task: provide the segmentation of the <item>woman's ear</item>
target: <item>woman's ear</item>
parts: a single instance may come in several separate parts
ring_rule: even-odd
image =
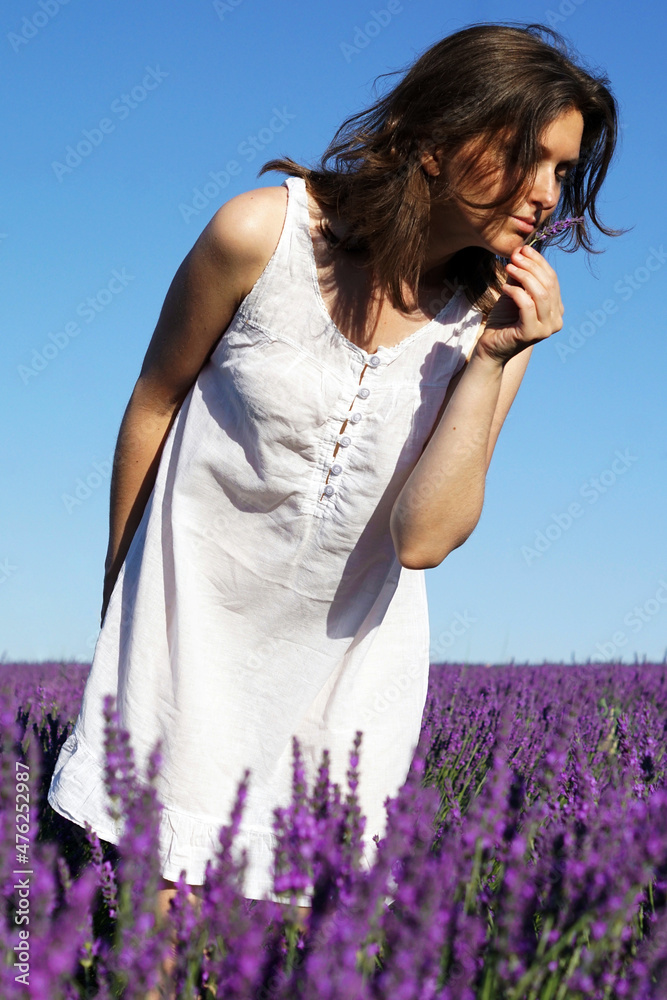
[[[422,167],[427,174],[433,177],[439,176],[441,171],[441,150],[434,148],[433,150],[425,151],[421,153],[421,163]]]

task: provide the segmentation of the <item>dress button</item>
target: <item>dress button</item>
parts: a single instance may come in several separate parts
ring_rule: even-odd
[[[342,471],[342,466],[339,464],[334,464],[331,468],[331,474],[335,475],[339,475]]]
[[[346,447],[351,443],[351,439],[349,436],[345,435],[340,438],[339,443],[341,447]]]
[[[380,364],[380,358],[375,354],[370,357],[370,362],[369,362],[371,366],[376,367]]]
[[[327,496],[331,496],[334,492],[334,488],[331,484],[327,484],[324,488],[324,492]]]
[[[359,412],[354,412],[350,418],[350,421],[355,424],[359,422],[362,418],[362,414]]]
[[[364,399],[368,397],[370,395],[370,391],[367,387],[363,387],[358,390],[358,396]]]

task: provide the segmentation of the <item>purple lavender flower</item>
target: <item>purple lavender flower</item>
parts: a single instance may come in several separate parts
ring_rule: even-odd
[[[117,899],[118,891],[116,879],[113,867],[109,861],[104,861],[102,848],[98,836],[86,820],[85,827],[86,835],[91,848],[92,864],[98,875],[104,901],[108,909],[110,918],[116,917],[118,903]]]
[[[551,224],[537,231],[525,245],[530,246],[546,237],[556,235],[585,221],[584,216],[580,217],[569,217]]]
[[[387,828],[370,871],[359,865],[364,820],[356,794],[365,763],[358,732],[347,772],[349,793],[329,781],[329,754],[325,754],[310,794],[302,756],[296,746],[292,802],[276,816],[276,887],[290,896],[312,883],[313,906],[306,940],[294,936],[291,909],[265,900],[249,907],[242,888],[245,857],[235,860],[233,849],[247,788],[247,771],[229,825],[220,830],[220,851],[208,867],[200,913],[188,906],[182,877],[171,917],[177,932],[175,986],[185,996],[204,988],[234,1000],[260,995],[268,1000],[375,1000],[388,995],[398,1000],[471,1000],[482,995],[564,995],[655,1000],[667,987],[667,664],[586,664],[573,669],[556,664],[534,667],[432,666],[419,745],[407,780],[393,800],[386,799]],[[97,980],[97,1000],[109,1000],[126,981],[129,1000],[153,984],[164,946],[152,916],[156,879],[158,805],[152,788],[160,765],[157,751],[147,763],[148,788],[139,784],[129,743],[109,705],[106,780],[125,821],[118,873],[103,862],[97,838],[88,830],[93,862],[82,875],[59,854],[60,844],[43,845],[36,796],[30,813],[31,911],[33,990],[66,1000],[79,1000],[83,969],[87,985]],[[9,955],[16,938],[13,906],[16,760],[25,760],[32,790],[40,787],[38,750],[54,751],[78,710],[82,678],[72,673],[69,691],[60,670],[0,664],[0,876],[6,908],[0,915],[0,939]],[[111,945],[94,935],[91,906],[99,888],[117,930]],[[24,994],[8,964],[0,966],[0,996],[13,1000]],[[550,236],[581,220],[569,219],[548,228]]]

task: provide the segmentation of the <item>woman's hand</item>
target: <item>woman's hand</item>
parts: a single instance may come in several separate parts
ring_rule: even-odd
[[[559,282],[554,270],[541,255],[531,247],[522,246],[513,251],[507,270],[509,277],[498,300],[490,312],[484,330],[477,343],[473,352],[503,364],[524,349],[545,339],[562,329],[564,309],[560,294]]]

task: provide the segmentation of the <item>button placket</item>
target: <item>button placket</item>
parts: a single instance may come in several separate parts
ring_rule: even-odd
[[[370,396],[371,392],[370,388],[360,385],[352,402],[349,408],[350,412],[353,409],[356,399],[366,399]],[[380,358],[376,355],[372,355],[367,363],[365,363],[360,374],[359,383],[361,383],[370,364],[374,369],[381,363]],[[339,433],[344,434],[348,421],[354,424],[358,423],[362,418],[363,414],[356,409],[343,423]],[[334,457],[336,452],[334,450]]]
[[[348,422],[355,425],[361,421],[363,416],[359,410],[355,410],[351,415],[344,420],[339,432],[340,437],[334,448],[332,458],[336,458],[339,448],[348,448],[352,442],[351,436],[345,432]],[[343,466],[335,462],[330,468],[326,480],[321,499],[325,496],[330,497],[335,491],[335,487],[329,481],[330,475],[337,476],[343,472]],[[376,371],[382,360],[374,353],[363,367],[358,381],[360,384],[369,365]],[[361,386],[358,390],[349,408],[350,411],[354,407],[356,399],[367,399],[372,392],[367,386]]]

